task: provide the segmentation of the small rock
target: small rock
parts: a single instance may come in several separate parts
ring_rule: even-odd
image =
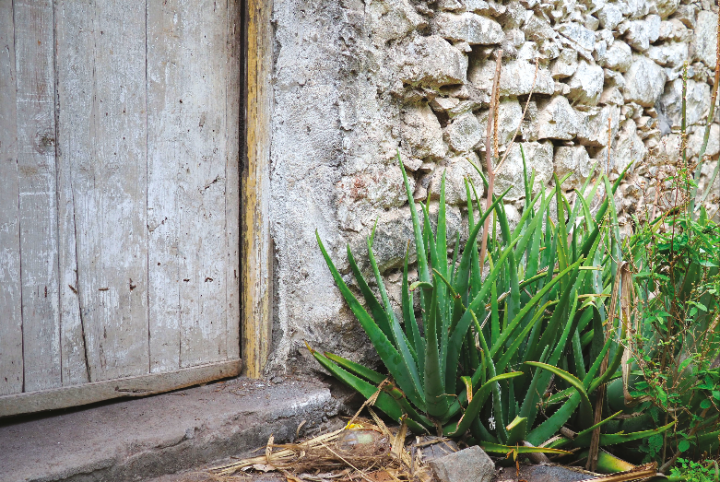
[[[674,15],[674,19],[676,19],[683,23],[688,29],[694,30],[696,25],[696,20],[699,9],[697,5],[693,4],[684,4],[680,5]]]
[[[715,67],[717,35],[718,14],[708,11],[702,11],[698,14],[693,43],[695,52],[695,58],[705,63],[708,67],[713,68]]]
[[[538,114],[536,122],[537,135],[536,139],[549,139],[570,140],[574,138],[578,131],[578,120],[575,112],[565,97],[556,97],[551,100],[545,102],[538,107]]]
[[[569,96],[571,100],[582,104],[591,105],[596,105],[603,90],[604,80],[604,74],[603,69],[599,66],[590,64],[584,60],[579,62],[577,70],[569,82],[570,92]]]
[[[618,7],[611,3],[607,3],[598,13],[598,18],[600,22],[601,27],[609,30],[613,30],[621,23],[623,19],[623,15],[622,11]]]
[[[621,10],[624,16],[634,19],[646,16],[649,13],[650,7],[647,0],[625,0],[616,4]]]
[[[604,67],[621,72],[626,72],[632,64],[632,49],[624,41],[617,40],[597,59],[598,63]]]
[[[660,65],[676,68],[681,67],[686,59],[688,58],[688,46],[686,43],[678,42],[672,42],[658,46],[651,46],[648,50],[646,55]]]
[[[516,99],[507,99],[501,101],[498,107],[498,141],[499,145],[504,145],[511,141],[520,124],[522,116],[522,109],[519,103]],[[478,113],[477,119],[484,130],[488,120],[489,111],[485,110]]]
[[[664,19],[674,13],[678,8],[680,4],[680,0],[650,0],[650,13],[659,15],[660,17]]]
[[[570,40],[578,47],[588,52],[592,52],[594,48],[595,40],[594,32],[577,23],[565,23],[556,27],[556,30],[562,35]]]
[[[717,157],[720,152],[720,126],[717,124],[712,124],[710,130],[707,147],[706,146],[705,156],[712,158]],[[698,154],[702,146],[705,128],[705,125],[697,128],[689,138],[688,141],[688,148],[694,155]]]
[[[484,189],[482,179],[475,169],[472,167],[471,162],[479,167],[480,161],[476,153],[472,152],[465,155],[451,158],[447,162],[444,166],[440,165],[436,168],[431,177],[428,187],[431,194],[431,199],[439,199],[443,172],[445,173],[446,193],[446,203],[449,205],[465,205],[467,201],[467,195],[464,182],[466,178],[472,181],[478,196],[482,196]]]
[[[710,86],[706,83],[700,83],[688,78],[687,84],[686,103],[686,122],[688,126],[693,125],[705,116],[710,104]],[[682,79],[679,78],[666,84],[664,94],[662,95],[661,102],[665,108],[665,113],[674,126],[680,126],[682,118],[681,105],[682,107]]]
[[[444,86],[464,83],[467,79],[467,72],[468,62],[467,58],[461,51],[454,47],[444,39],[436,35],[432,35],[427,37],[417,36],[411,42],[400,47],[397,55],[400,59],[400,80],[411,85],[417,85],[434,89]]]
[[[648,58],[641,56],[634,56],[632,65],[625,75],[625,79],[626,83],[624,91],[624,97],[627,102],[636,102],[643,106],[652,107],[658,98],[662,93],[665,83],[666,75],[664,70],[659,66]]]
[[[471,150],[482,138],[482,128],[476,117],[470,111],[454,119],[452,123],[445,129],[444,138],[450,147],[457,152],[466,152]]]
[[[504,65],[501,71],[500,84],[500,95],[509,96],[528,95],[532,90],[534,94],[552,94],[554,90],[554,82],[550,73],[547,69],[539,68],[533,90],[533,80],[535,73],[535,64],[525,60],[513,60]],[[476,88],[491,92],[495,69],[495,60],[485,60],[484,62],[472,62],[468,78]]]
[[[467,11],[471,12],[476,11],[484,11],[488,9],[488,3],[483,0],[440,0],[437,5],[440,10],[445,11],[458,11],[463,12]]]
[[[457,106],[460,102],[460,100],[456,98],[452,97],[441,97],[437,96],[429,104],[433,111],[438,112],[443,112],[447,111],[452,108]]]
[[[651,43],[656,42],[659,36],[661,20],[658,15],[650,15],[645,19],[626,22],[620,25],[618,31],[624,33],[627,43],[636,49],[643,52],[649,48]]]
[[[554,161],[555,173],[560,178],[569,173],[573,173],[562,186],[570,189],[578,189],[590,174],[592,164],[589,156],[584,146],[560,146],[555,151]]]
[[[499,195],[509,188],[510,190],[504,199],[511,202],[525,197],[524,184],[525,186],[521,146],[524,153],[527,166],[528,179],[534,169],[536,173],[533,194],[537,193],[552,177],[553,169],[553,144],[549,141],[543,142],[527,142],[513,145],[504,164],[496,176],[495,189],[495,194]]]
[[[548,21],[536,15],[532,15],[527,20],[523,29],[528,38],[537,42],[541,42],[550,39],[554,39],[557,35],[555,31]]]
[[[421,450],[422,452],[422,460],[427,463],[433,460],[459,451],[459,449],[456,442],[452,440],[442,439],[436,437],[426,436],[421,438],[420,443],[429,442],[434,439],[438,439],[438,442],[430,445],[423,446]]]
[[[610,86],[604,90],[600,98],[599,104],[604,105],[622,105],[624,102],[624,97],[622,93],[621,88],[617,86]]]
[[[664,41],[665,40],[684,42],[690,39],[691,34],[687,27],[679,20],[675,18],[661,22],[658,40]]]
[[[478,446],[473,446],[455,453],[430,461],[430,466],[439,480],[443,482],[490,482],[493,478],[495,474],[495,467],[493,462],[487,454]]]
[[[429,158],[436,159],[440,159],[444,157],[447,151],[447,146],[443,140],[443,133],[442,128],[436,116],[429,106],[411,106],[406,109],[403,116],[403,123],[401,129],[403,145],[413,156],[419,159]]]
[[[620,109],[615,105],[611,105],[601,108],[592,109],[586,112],[576,112],[579,120],[578,140],[581,144],[589,146],[607,146],[609,138],[613,139],[619,127],[620,117]],[[610,128],[610,135],[607,133]]]
[[[412,4],[407,0],[390,0],[383,2],[370,2],[366,10],[368,21],[372,31],[374,40],[379,44],[383,44],[390,40],[395,40],[404,37],[421,25],[426,25],[426,21],[418,14]]]
[[[435,17],[434,26],[436,33],[443,38],[457,42],[466,42],[471,45],[488,45],[501,43],[504,38],[504,34],[502,28],[499,23],[491,19],[469,12],[460,14],[444,13],[440,13]]]
[[[637,127],[635,123],[631,118],[622,123],[617,137],[611,150],[611,169],[616,173],[620,173],[633,161],[633,171],[643,164],[647,157],[648,152],[644,144],[637,133]],[[607,153],[607,146],[596,152],[595,158],[604,166],[606,165]]]
[[[560,56],[554,61],[551,71],[553,78],[560,79],[572,76],[578,68],[577,51],[570,49],[564,49],[560,52]]]

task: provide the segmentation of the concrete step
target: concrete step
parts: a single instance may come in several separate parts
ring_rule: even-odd
[[[339,405],[326,386],[316,382],[286,379],[279,384],[239,378],[146,398],[115,402],[38,417],[0,421],[0,482],[120,482],[141,481],[203,465],[232,456],[242,456],[264,445],[272,433],[277,443],[294,440],[299,425],[305,420],[301,430],[310,431],[337,413]]]

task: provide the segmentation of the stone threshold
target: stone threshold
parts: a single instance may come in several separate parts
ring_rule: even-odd
[[[4,482],[120,482],[141,481],[181,471],[233,456],[243,456],[265,444],[272,433],[277,443],[293,441],[302,422],[302,435],[312,430],[338,413],[339,402],[332,398],[329,388],[319,382],[274,378],[273,382],[236,378],[224,381],[145,398],[112,402],[40,416],[0,420],[0,479]]]

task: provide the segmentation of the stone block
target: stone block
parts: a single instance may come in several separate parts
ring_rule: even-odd
[[[473,113],[469,112],[454,119],[450,125],[445,129],[444,138],[452,149],[457,152],[469,152],[482,138],[482,127]]]
[[[697,17],[697,24],[694,33],[693,43],[695,54],[695,58],[705,63],[709,68],[715,68],[716,54],[717,34],[718,14],[708,11],[700,11]]]
[[[489,482],[495,477],[495,468],[494,464],[488,455],[479,446],[473,446],[455,453],[432,460],[429,465],[433,470],[437,478],[442,482]]]
[[[534,94],[544,94],[551,95],[554,91],[554,82],[550,73],[547,69],[539,68],[533,90],[533,80],[535,73],[535,64],[525,60],[513,60],[503,65],[500,80],[500,95],[509,96],[528,95],[532,90]],[[495,60],[486,60],[484,62],[472,62],[468,77],[475,87],[491,92],[495,69]]]
[[[465,42],[471,45],[485,45],[498,44],[504,40],[504,34],[502,28],[499,23],[491,19],[469,12],[459,14],[447,13],[440,13],[436,16],[433,24],[435,32],[440,36],[448,40],[455,42]]]
[[[640,56],[634,56],[632,64],[624,77],[626,83],[624,91],[624,97],[626,102],[635,102],[643,106],[652,107],[662,93],[665,85],[666,77],[665,71],[654,62],[646,57]]]
[[[522,119],[522,108],[517,100],[513,99],[507,99],[501,101],[498,107],[498,141],[501,146],[511,141]],[[479,122],[485,132],[488,120],[489,110],[482,110],[477,117]]]
[[[586,105],[597,105],[604,86],[604,74],[603,69],[599,66],[593,65],[583,60],[579,62],[577,70],[568,83],[570,90],[569,98],[575,102]]]
[[[543,103],[538,106],[538,113],[536,124],[537,139],[547,139],[570,140],[574,138],[578,131],[578,120],[574,110],[570,105],[567,99],[559,96]]]
[[[571,175],[563,185],[564,189],[578,189],[590,174],[592,162],[584,146],[560,146],[555,150],[554,161],[554,166],[555,174],[560,178],[571,172]]]
[[[651,46],[646,53],[648,57],[660,65],[675,68],[682,67],[683,63],[688,59],[688,44],[679,42],[671,42],[657,46]]]
[[[465,155],[455,157],[448,159],[445,165],[439,165],[432,174],[429,183],[428,188],[432,200],[438,199],[441,189],[442,175],[445,174],[446,198],[447,205],[466,205],[467,197],[464,181],[467,177],[472,182],[479,197],[484,193],[484,185],[480,176],[470,163],[472,163],[479,167],[480,161],[476,153],[472,152]]]
[[[597,58],[598,63],[604,67],[621,72],[626,72],[632,64],[632,51],[631,47],[621,40],[616,40],[611,46],[606,49],[604,53]]]
[[[432,35],[427,37],[417,36],[410,42],[398,47],[397,56],[400,60],[400,80],[407,84],[435,89],[448,85],[463,84],[467,79],[468,60],[466,56],[442,37],[436,35]]]
[[[429,158],[434,159],[439,159],[444,157],[447,151],[447,146],[444,141],[442,128],[436,116],[430,107],[426,106],[409,106],[405,111],[402,118],[403,122],[401,129],[403,148],[416,158],[421,159]]]

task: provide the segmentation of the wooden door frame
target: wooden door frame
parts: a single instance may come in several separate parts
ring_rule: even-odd
[[[244,0],[244,39],[245,91],[243,96],[245,103],[244,136],[241,178],[241,276],[240,280],[241,300],[241,356],[244,362],[246,377],[261,378],[272,346],[272,313],[273,252],[269,221],[270,185],[269,176],[272,105],[271,73],[272,69],[272,0]]]

